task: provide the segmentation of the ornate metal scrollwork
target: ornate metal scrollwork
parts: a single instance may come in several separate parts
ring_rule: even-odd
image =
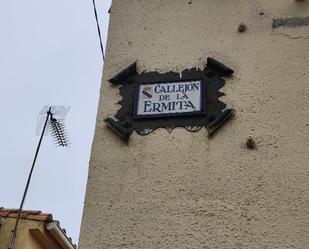
[[[109,127],[126,141],[129,139],[130,134],[134,131],[141,135],[147,135],[159,128],[165,128],[170,132],[177,127],[182,127],[191,132],[197,132],[203,127],[207,128],[209,136],[213,134],[221,125],[231,117],[233,113],[233,109],[226,109],[226,104],[218,99],[225,94],[219,91],[225,84],[225,80],[222,77],[233,75],[233,70],[216,60],[209,57],[205,68],[201,70],[197,68],[185,69],[181,73],[169,72],[162,74],[155,72],[144,72],[140,74],[136,72],[136,62],[130,65],[108,81],[115,85],[120,85],[119,91],[123,99],[118,103],[122,106],[115,115],[116,120],[112,118],[106,118],[105,121]],[[190,115],[182,114],[181,116],[172,114],[161,117],[149,117],[137,118],[134,114],[136,95],[138,84],[147,84],[153,82],[176,81],[179,80],[188,80],[186,81],[202,80],[204,83],[203,95],[205,112],[194,115]]]

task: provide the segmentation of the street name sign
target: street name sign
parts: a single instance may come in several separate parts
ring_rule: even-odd
[[[139,84],[137,86],[135,108],[135,118],[155,117],[162,116],[189,115],[204,113],[204,82],[201,80],[187,80],[185,81],[181,81],[159,82]]]

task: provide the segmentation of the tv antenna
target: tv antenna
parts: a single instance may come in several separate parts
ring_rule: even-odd
[[[53,139],[56,145],[63,147],[68,147],[70,143],[68,137],[65,127],[64,122],[65,116],[70,109],[66,107],[62,106],[44,106],[42,110],[39,113],[37,125],[37,130],[36,132],[40,137],[36,150],[25,188],[18,212],[14,228],[11,232],[11,237],[10,237],[7,249],[13,249],[14,243],[16,239],[18,225],[20,220],[23,207],[25,201],[29,186],[31,181],[32,175],[39,152],[43,138],[43,137],[47,135],[46,130],[49,130],[49,133]]]

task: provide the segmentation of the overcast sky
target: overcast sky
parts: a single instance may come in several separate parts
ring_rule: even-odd
[[[0,5],[0,28],[1,32],[0,61],[0,103],[1,117],[0,128],[1,134],[0,145],[1,149],[0,164],[0,207],[18,209],[39,137],[35,135],[37,115],[44,105],[58,105],[71,106],[71,110],[66,117],[66,124],[72,143],[71,148],[59,148],[54,145],[48,136],[44,138],[24,208],[52,213],[54,218],[60,221],[62,227],[66,229],[69,236],[77,243],[78,239],[88,171],[88,165],[98,103],[100,83],[102,72],[102,61],[93,9],[92,0],[30,0],[26,1],[14,0],[1,0]],[[108,10],[110,6],[111,0],[96,0],[104,45],[105,47],[108,25]]]

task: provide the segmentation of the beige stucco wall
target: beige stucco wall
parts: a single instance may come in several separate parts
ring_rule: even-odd
[[[290,248],[307,249],[309,244],[309,41],[309,27],[272,29],[272,18],[309,16],[309,1],[277,0],[163,0],[114,0],[112,7],[102,88],[90,165],[86,199],[80,239],[80,249],[101,248],[164,248],[168,249],[189,248],[248,248],[252,249],[271,248]],[[183,129],[175,129],[170,135],[165,129],[160,129],[147,136],[132,135],[128,145],[124,143],[105,126],[103,119],[114,115],[119,108],[116,102],[120,99],[118,88],[110,85],[107,80],[129,64],[138,59],[138,70],[180,71],[187,67],[204,66],[208,55],[213,56],[235,70],[234,76],[226,81],[224,101],[235,109],[235,118],[221,129],[213,139],[208,139],[206,129],[193,134]],[[246,138],[251,134],[258,143],[258,150],[247,150],[244,145]],[[248,28],[245,33],[237,33],[239,22],[245,22]]]
[[[29,229],[38,229],[47,236],[45,230],[44,226],[44,222],[37,221],[31,220],[27,220],[21,219],[18,226],[17,235],[14,245],[14,249],[43,249],[43,248],[32,236],[29,231]],[[14,218],[0,218],[0,225],[1,223],[0,232],[0,249],[7,249],[8,244],[11,234],[11,232],[14,227],[16,219]]]

